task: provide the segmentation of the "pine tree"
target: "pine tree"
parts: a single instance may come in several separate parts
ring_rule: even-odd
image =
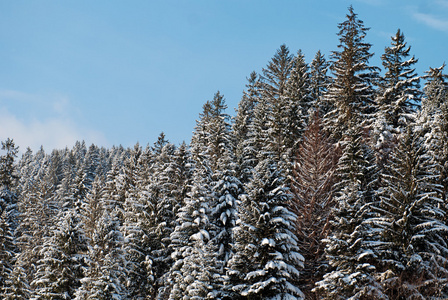
[[[365,27],[363,21],[359,20],[351,5],[346,16],[346,20],[338,25],[340,31],[338,34],[340,43],[338,47],[341,51],[333,51],[331,56],[332,62],[331,68],[334,78],[325,96],[325,101],[328,101],[333,110],[326,114],[325,121],[326,128],[332,135],[335,140],[339,141],[347,130],[349,125],[362,121],[368,126],[375,110],[374,95],[374,91],[372,85],[376,80],[378,76],[377,72],[378,68],[367,65],[374,53],[370,53],[371,44],[364,41],[368,28]]]

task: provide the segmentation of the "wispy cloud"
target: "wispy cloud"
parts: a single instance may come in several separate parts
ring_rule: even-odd
[[[435,29],[443,31],[448,32],[448,19],[443,19],[434,15],[430,14],[415,12],[413,15],[415,19]]]
[[[448,33],[448,0],[431,0],[433,1],[424,2],[424,4],[419,7],[409,7],[410,12],[412,17],[419,22],[437,30],[443,31]]]
[[[448,9],[448,0],[436,0],[435,3],[440,6],[444,7]]]
[[[76,115],[78,110],[71,102],[68,96],[60,95],[45,95],[31,94],[18,91],[8,90],[0,90],[0,140],[4,140],[8,137],[14,139],[15,143],[19,146],[22,152],[28,147],[35,151],[42,145],[46,150],[59,149],[72,146],[77,140],[84,140],[88,143],[94,143],[101,146],[107,146],[108,144],[104,134],[96,130],[88,128],[76,122]]]
[[[369,5],[376,6],[380,6],[384,4],[384,1],[382,0],[355,0],[358,2],[363,3]]]
[[[100,145],[107,145],[106,139],[102,133],[94,130],[80,128],[70,120],[58,118],[43,120],[39,120],[35,119],[27,121],[21,120],[16,116],[4,109],[0,109],[0,139],[13,138],[16,144],[23,151],[28,147],[35,151],[43,145],[46,150],[59,149],[73,146],[77,140],[84,140],[88,143],[94,143]]]

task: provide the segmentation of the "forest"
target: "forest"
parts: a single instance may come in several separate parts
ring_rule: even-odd
[[[382,68],[368,64],[373,55],[367,39],[368,29],[350,6],[346,18],[338,26],[339,44],[327,59],[319,50],[309,64],[300,50],[294,54],[283,44],[263,69],[248,76],[246,88],[233,117],[228,114],[224,96],[219,92],[203,105],[190,142],[174,146],[162,132],[154,144],[107,148],[78,142],[71,148],[34,152],[28,148],[20,155],[12,137],[3,141],[0,156],[0,299],[158,299],[244,299],[248,300],[337,299],[448,299],[448,75],[444,73],[444,64],[417,75],[415,69],[417,61],[399,28],[381,55]]]

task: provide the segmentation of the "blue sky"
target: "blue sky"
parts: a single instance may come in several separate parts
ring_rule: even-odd
[[[309,63],[318,49],[328,56],[338,46],[337,25],[345,19],[348,6],[352,4],[359,17],[370,29],[366,41],[372,43],[376,54],[370,63],[380,66],[379,57],[398,28],[403,31],[412,53],[419,61],[417,68],[420,75],[430,67],[438,67],[446,61],[448,56],[448,0],[316,0],[230,0],[90,1],[82,0],[48,1],[0,0],[0,139],[13,138],[23,151],[28,145],[36,151],[42,144],[46,150],[73,145],[77,139],[107,147],[114,145],[132,146],[137,142],[143,145],[154,142],[163,130],[168,139],[177,144],[184,140],[188,142],[204,102],[213,98],[214,93],[219,90],[225,96],[229,114],[233,115],[246,84],[246,77],[253,71],[260,72],[281,44],[286,44],[293,53],[301,49]]]

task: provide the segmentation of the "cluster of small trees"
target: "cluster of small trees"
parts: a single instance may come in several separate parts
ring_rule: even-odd
[[[340,43],[328,62],[319,51],[309,65],[300,51],[293,56],[283,44],[260,74],[252,73],[234,119],[227,114],[224,98],[219,92],[204,105],[190,144],[172,145],[162,133],[154,146],[104,149],[79,142],[71,149],[32,152],[29,148],[16,164],[17,149],[10,138],[1,144],[5,154],[0,157],[0,294],[2,299],[377,299],[434,299],[448,296],[448,198],[448,83],[442,67],[429,70],[424,77],[426,81],[423,89],[413,67],[416,62],[399,29],[381,57],[385,75],[369,64],[371,45],[364,40],[368,30],[350,7],[345,21],[339,24]]]

